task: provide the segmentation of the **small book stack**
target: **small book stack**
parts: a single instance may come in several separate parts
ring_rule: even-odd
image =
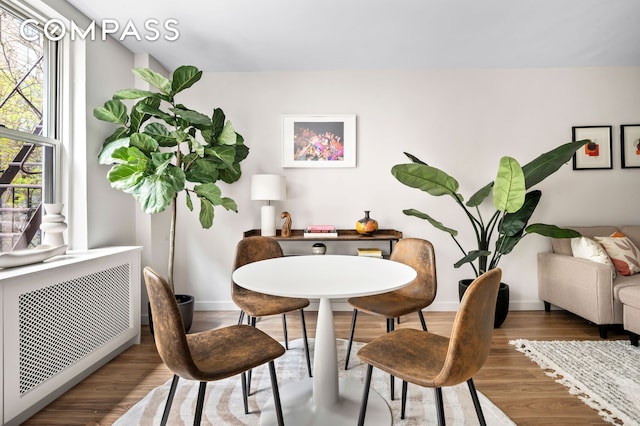
[[[309,238],[334,238],[338,236],[338,233],[335,227],[331,225],[310,225],[305,228],[304,233],[304,237]]]
[[[358,256],[372,257],[377,258],[381,258],[383,257],[381,249],[375,248],[358,248],[357,250]]]

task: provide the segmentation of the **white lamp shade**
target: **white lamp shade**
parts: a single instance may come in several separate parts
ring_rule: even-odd
[[[284,176],[267,174],[252,175],[251,186],[251,200],[263,200],[267,201],[282,200],[286,199],[286,184]]]

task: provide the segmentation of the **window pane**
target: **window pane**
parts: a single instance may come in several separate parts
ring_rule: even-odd
[[[42,135],[43,107],[43,94],[46,93],[44,73],[44,38],[42,32],[30,25],[24,26],[22,35],[20,29],[23,20],[4,10],[0,10],[0,123],[8,128],[34,134]]]
[[[52,178],[54,145],[49,145],[49,140],[39,137],[55,135],[55,129],[47,127],[49,105],[56,105],[53,99],[48,100],[48,82],[52,81],[45,72],[55,76],[55,63],[49,63],[48,53],[52,43],[44,38],[42,32],[33,26],[21,26],[25,19],[0,6],[0,250],[4,252],[19,249],[32,248],[40,244],[41,239],[39,227],[42,215],[42,201],[51,199],[51,195],[43,193],[49,190]]]

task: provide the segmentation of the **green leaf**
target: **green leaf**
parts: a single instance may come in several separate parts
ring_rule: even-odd
[[[553,238],[574,238],[582,236],[580,233],[572,229],[565,228],[561,228],[554,225],[550,225],[546,224],[537,223],[529,226],[524,230],[528,233],[533,233]]]
[[[175,146],[178,142],[171,135],[168,129],[161,123],[154,122],[149,124],[145,126],[143,133],[148,135],[158,142],[160,146],[167,147]]]
[[[114,163],[113,153],[119,148],[128,147],[130,142],[128,137],[110,142],[104,145],[101,151],[98,156],[98,163],[104,165],[109,165]]]
[[[157,151],[159,146],[157,142],[152,137],[147,135],[143,133],[135,133],[130,136],[130,145],[138,148],[142,151],[148,154]]]
[[[526,194],[525,200],[522,207],[517,211],[513,213],[506,213],[499,225],[498,229],[501,234],[505,234],[508,236],[514,236],[522,232],[536,208],[542,195],[540,190],[533,190]]]
[[[231,166],[227,166],[224,168],[219,170],[219,178],[226,183],[230,184],[240,179],[241,175],[241,164],[235,163]]]
[[[222,204],[221,195],[221,191],[219,187],[211,182],[203,184],[194,186],[194,191],[199,197],[208,199],[213,205],[218,205]]]
[[[434,219],[430,216],[426,214],[415,209],[406,209],[402,211],[406,215],[410,216],[414,216],[428,221],[431,225],[440,230],[449,233],[453,237],[458,236],[458,231],[450,228],[445,227],[442,223]]]
[[[212,119],[213,133],[212,137],[215,138],[222,132],[225,122],[225,115],[222,109],[216,107],[213,112]]]
[[[213,223],[214,215],[214,208],[210,201],[204,198],[200,198],[201,203],[201,207],[200,211],[199,218],[202,228],[207,229],[211,228]]]
[[[491,252],[484,250],[476,250],[466,253],[468,254],[454,264],[454,268],[458,268],[467,263],[470,263],[481,257],[485,257],[490,256]]]
[[[482,188],[472,195],[466,204],[469,207],[476,207],[480,205],[488,196],[490,194],[494,184],[494,182],[490,182],[490,183],[486,185]]]
[[[203,145],[194,137],[188,134],[188,138],[190,147],[190,151],[194,152],[200,157],[204,157],[205,153],[205,149]]]
[[[199,71],[195,66],[188,66],[187,65],[178,67],[173,73],[172,78],[172,85],[171,89],[173,94],[174,95],[190,87],[200,79],[202,75],[202,71]]]
[[[218,143],[222,145],[236,145],[236,133],[231,123],[231,121],[227,121],[224,126],[220,134],[217,139]]]
[[[518,211],[522,206],[524,202],[526,192],[524,175],[520,166],[516,160],[510,157],[501,157],[497,176],[494,182],[493,191],[493,201],[496,208],[500,211],[504,211],[511,213]]]
[[[176,167],[175,165],[171,164],[175,154],[172,152],[153,152],[151,155],[151,166],[153,169],[153,174],[158,175],[167,175],[170,180],[173,176],[178,179],[177,184],[175,187],[177,191],[182,190],[185,180],[184,173],[181,168]],[[172,175],[177,173],[177,175]]]
[[[121,101],[117,100],[110,100],[105,103],[103,107],[98,107],[93,109],[93,114],[97,119],[126,126],[128,120],[127,109],[125,105]]]
[[[525,176],[525,185],[527,190],[545,179],[556,171],[564,164],[570,161],[577,150],[588,142],[588,140],[580,140],[582,141],[570,142],[562,145],[541,155],[529,163],[522,167],[523,172]]]
[[[144,211],[149,214],[152,214],[164,211],[171,203],[176,193],[173,185],[165,176],[151,175],[141,180],[132,192],[132,194],[141,205]]]
[[[193,211],[193,203],[191,199],[190,193],[187,191],[185,191],[186,197],[186,204],[187,206],[190,211]]]
[[[112,167],[107,176],[107,177],[113,188],[126,192],[131,193],[144,176],[142,171],[137,167],[127,164],[117,164]]]
[[[227,146],[223,146],[205,147],[205,152],[207,156],[214,157],[212,158],[215,162],[217,160],[230,167],[234,164],[235,154],[235,148],[232,146]]]
[[[459,187],[458,183],[455,179],[444,172],[436,168],[422,164],[400,164],[392,167],[391,171],[393,176],[404,185],[424,191],[434,196],[449,195],[455,198],[463,199],[461,195],[457,193]]]
[[[144,81],[150,84],[159,90],[163,93],[170,96],[172,95],[172,83],[168,79],[156,72],[147,68],[138,67],[133,69],[133,73],[139,77]]]
[[[191,125],[198,127],[198,126],[202,127],[211,126],[211,121],[209,117],[204,114],[192,110],[179,108],[170,108],[171,111]]]
[[[171,125],[175,125],[175,118],[169,114],[164,112],[158,108],[144,103],[140,103],[136,105],[136,108],[139,112],[147,114],[160,119]]]
[[[131,100],[141,98],[151,97],[154,96],[154,92],[138,89],[122,89],[124,90],[119,90],[114,93],[113,99],[126,99]]]
[[[160,104],[160,100],[155,98],[145,98],[137,103],[132,109],[130,119],[130,132],[138,132],[142,124],[150,119],[151,115],[142,112],[137,108],[141,104],[146,104],[154,108],[158,108]]]
[[[219,175],[219,170],[215,163],[204,159],[199,158],[193,162],[186,172],[186,177],[190,182],[194,182],[205,183],[214,182],[218,179]]]
[[[424,162],[415,156],[409,153],[405,152],[404,151],[405,156],[407,156],[413,163],[424,164],[422,165],[426,165],[428,164]]]
[[[249,152],[249,147],[245,146],[243,142],[244,140],[241,135],[240,135],[236,133],[237,137],[237,142],[235,148],[235,154],[234,163],[238,164],[239,163],[243,161],[248,156]]]
[[[513,236],[501,235],[496,241],[496,251],[502,255],[506,255],[510,253],[513,249],[525,235],[523,231]],[[492,265],[492,267],[496,267],[498,265]]]
[[[229,211],[233,211],[237,213],[238,211],[236,202],[232,199],[227,197],[224,197],[220,200],[222,201],[221,205],[227,210]]]

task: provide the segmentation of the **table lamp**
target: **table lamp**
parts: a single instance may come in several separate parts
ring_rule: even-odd
[[[267,205],[261,207],[261,236],[276,236],[275,217],[275,207],[271,205],[271,201],[284,200],[286,197],[286,184],[284,176],[268,174],[252,175],[251,186],[251,200],[258,200],[267,201]]]

